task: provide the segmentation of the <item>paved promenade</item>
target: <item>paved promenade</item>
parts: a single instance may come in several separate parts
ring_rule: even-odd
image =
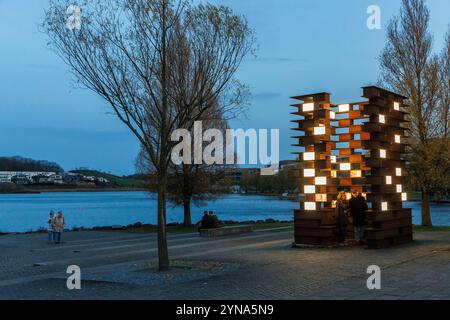
[[[46,234],[0,236],[0,299],[450,299],[450,232],[420,232],[415,234],[416,242],[400,247],[374,251],[356,247],[332,249],[295,249],[291,247],[293,232],[289,228],[269,231],[259,231],[252,234],[215,239],[202,239],[196,234],[170,235],[169,243],[173,268],[167,273],[156,272],[156,236],[133,234],[122,232],[91,232],[65,233],[63,245],[46,244]],[[69,265],[81,266],[82,290],[69,291],[66,286],[66,270]],[[366,288],[367,269],[371,265],[378,265],[382,271],[382,290],[370,291]]]

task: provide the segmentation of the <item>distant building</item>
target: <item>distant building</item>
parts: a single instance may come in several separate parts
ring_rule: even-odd
[[[58,174],[54,174],[48,177],[48,183],[58,184],[59,185],[64,184],[63,176]]]
[[[32,183],[32,181],[27,175],[21,174],[19,175],[17,175],[10,178],[11,182],[17,185],[27,185]]]
[[[40,175],[33,176],[32,179],[34,184],[48,184],[53,183],[50,181],[50,177],[48,175],[44,175],[40,174]]]
[[[7,174],[3,173],[0,173],[0,183],[11,183],[11,181],[12,175]]]
[[[109,180],[103,177],[97,177],[96,180],[98,183],[103,184],[108,184],[109,182]]]
[[[96,181],[96,177],[94,176],[84,176],[84,181],[89,182],[94,182]]]
[[[76,184],[83,181],[84,180],[84,176],[80,174],[70,172],[68,173],[63,174],[63,180],[65,184]]]
[[[34,177],[39,176],[48,177],[57,173],[53,172],[42,172],[22,171],[0,171],[0,183],[9,183],[13,182],[12,179],[14,177],[22,177],[18,180],[23,181],[24,181],[24,177],[28,177],[26,178],[31,182],[32,180],[34,184]]]

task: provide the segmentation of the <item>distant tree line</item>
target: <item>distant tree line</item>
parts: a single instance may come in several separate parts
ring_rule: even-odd
[[[25,171],[48,172],[54,172],[59,173],[64,171],[62,167],[56,163],[42,160],[36,160],[20,157],[0,157],[0,171]]]
[[[271,176],[262,176],[259,171],[251,170],[244,170],[241,177],[240,186],[242,192],[251,193],[281,194],[286,193],[294,193],[298,192],[299,180],[298,168],[294,166],[290,166],[282,169],[277,175]]]

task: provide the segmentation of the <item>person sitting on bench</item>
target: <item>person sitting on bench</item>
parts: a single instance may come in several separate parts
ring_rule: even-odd
[[[199,230],[204,229],[210,229],[211,227],[211,218],[207,211],[204,211],[204,214],[201,221],[199,228]]]
[[[219,221],[217,216],[213,211],[209,211],[209,215],[211,224],[211,228],[219,228]]]

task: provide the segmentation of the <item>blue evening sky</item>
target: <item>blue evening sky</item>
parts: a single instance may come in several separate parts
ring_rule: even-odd
[[[378,69],[377,57],[385,42],[385,28],[390,17],[398,12],[401,0],[213,0],[212,2],[230,6],[238,13],[246,15],[251,25],[257,32],[259,48],[257,59],[249,58],[243,64],[238,76],[251,87],[252,95],[252,104],[246,118],[233,121],[232,126],[236,128],[281,128],[281,159],[293,159],[289,128],[291,119],[290,96],[315,92],[328,91],[333,93],[333,102],[358,101],[362,92],[359,87],[376,82]],[[55,54],[47,49],[45,36],[38,31],[38,25],[42,19],[44,10],[48,4],[48,0],[0,0],[0,156],[20,155],[26,157],[56,161],[68,170],[78,167],[87,167],[123,174],[134,173],[134,161],[139,147],[136,140],[123,125],[110,114],[107,105],[94,94],[86,90],[74,89],[68,69]],[[450,19],[450,0],[427,0],[431,13],[431,29],[434,34],[435,48],[440,50]],[[382,30],[369,30],[366,26],[366,8],[372,4],[380,5],[382,12]]]

